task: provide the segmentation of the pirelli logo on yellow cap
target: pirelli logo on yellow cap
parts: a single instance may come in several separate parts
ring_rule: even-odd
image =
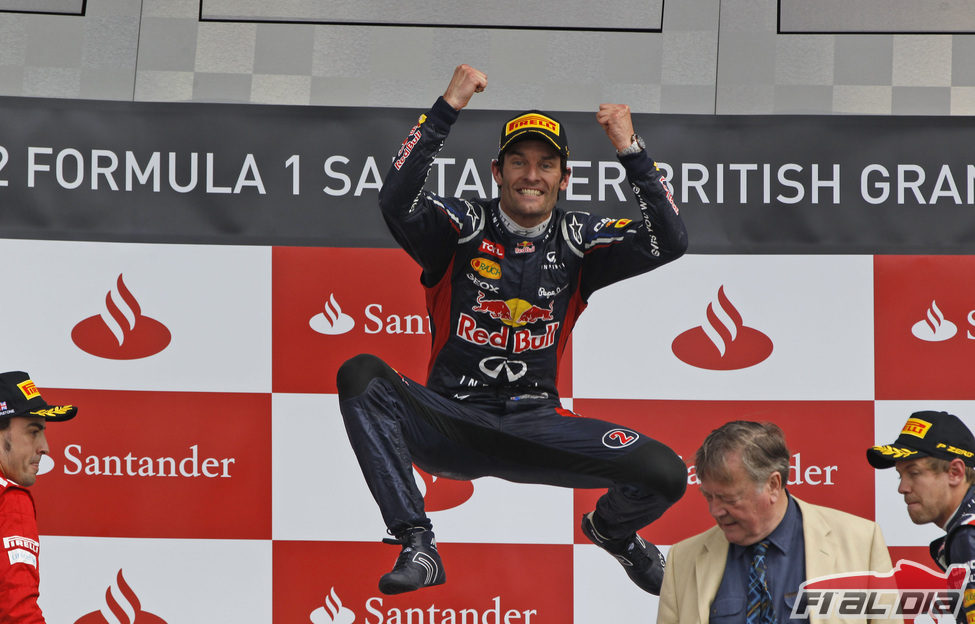
[[[40,396],[40,393],[33,381],[29,379],[17,384],[18,387],[24,395],[28,400]]]
[[[549,131],[557,135],[560,135],[560,127],[559,123],[543,115],[533,113],[529,113],[516,118],[508,122],[505,132],[506,136],[514,132],[532,128],[537,128]]]
[[[901,432],[902,435],[907,434],[923,439],[931,427],[931,423],[917,418],[909,418]]]

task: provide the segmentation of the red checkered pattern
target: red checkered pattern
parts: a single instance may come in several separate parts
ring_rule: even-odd
[[[416,266],[400,250],[156,245],[0,240],[4,257],[32,257],[31,279],[18,282],[18,301],[43,303],[6,308],[0,355],[5,369],[28,369],[49,402],[79,404],[78,418],[50,426],[51,455],[35,488],[41,534],[42,605],[50,622],[310,622],[314,624],[479,622],[487,624],[653,622],[657,602],[630,583],[617,563],[582,537],[577,522],[600,494],[484,479],[468,484],[416,472],[431,513],[447,572],[446,585],[396,597],[379,595],[376,583],[398,554],[379,540],[386,534],[345,436],[335,393],[335,370],[357,352],[376,352],[411,378],[424,378],[430,338]],[[975,296],[968,287],[975,263],[969,256],[693,256],[596,293],[577,327],[561,378],[564,405],[579,413],[620,423],[671,445],[689,463],[687,495],[642,536],[665,547],[711,526],[692,465],[695,450],[708,431],[731,419],[774,420],[784,428],[792,455],[789,490],[807,500],[877,519],[894,554],[929,564],[923,548],[939,531],[909,523],[892,471],[873,471],[863,453],[874,441],[891,441],[915,409],[947,409],[975,426],[975,385],[968,380],[975,349]],[[126,341],[139,341],[139,357],[112,357],[127,352]]]

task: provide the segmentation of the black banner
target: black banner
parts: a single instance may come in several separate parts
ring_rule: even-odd
[[[0,237],[41,239],[358,247],[393,247],[377,207],[377,194],[392,157],[422,110],[112,102],[0,97]],[[669,179],[688,227],[692,253],[971,253],[975,247],[975,156],[970,148],[975,134],[969,117],[792,116],[714,116],[637,114],[634,124]],[[612,148],[592,113],[556,113],[568,129],[573,177],[560,205],[610,216],[635,216],[636,210]],[[428,188],[445,195],[491,196],[495,193],[490,168],[501,123],[516,111],[464,110],[428,179]]]

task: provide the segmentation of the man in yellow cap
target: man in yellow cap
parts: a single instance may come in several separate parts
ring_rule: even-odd
[[[77,414],[76,406],[59,406],[47,404],[28,374],[21,371],[0,373],[0,538],[3,550],[0,556],[0,622],[16,622],[20,624],[43,624],[45,620],[37,601],[39,594],[39,539],[33,499],[27,488],[35,484],[42,456],[50,452],[45,435],[46,423],[69,420]]]

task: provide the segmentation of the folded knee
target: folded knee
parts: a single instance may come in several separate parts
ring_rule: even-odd
[[[384,378],[388,379],[395,378],[396,372],[377,356],[369,354],[360,354],[348,360],[342,364],[337,373],[337,387],[340,398],[345,398],[357,396],[363,393],[371,381],[378,378]]]
[[[674,503],[681,499],[685,492],[687,487],[687,469],[685,464],[678,457],[679,466],[668,472],[667,486],[664,489],[663,494],[669,502]]]
[[[675,453],[671,452],[671,456],[661,463],[661,493],[669,502],[674,503],[678,501],[685,493],[687,486],[687,469],[686,465],[680,457]]]
[[[641,476],[641,482],[672,504],[678,501],[686,491],[687,485],[687,468],[684,462],[675,452],[665,445],[658,443],[650,445],[645,445],[641,450],[638,456],[633,457],[633,466]]]

